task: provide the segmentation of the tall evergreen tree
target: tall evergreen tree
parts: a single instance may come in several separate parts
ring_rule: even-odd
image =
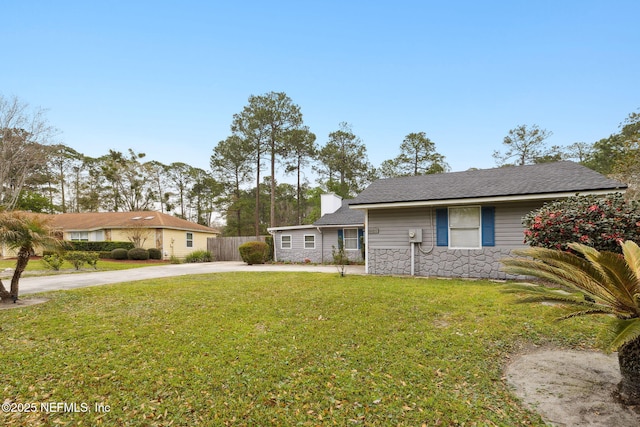
[[[248,104],[241,113],[234,115],[232,131],[251,143],[256,154],[256,184],[260,184],[260,174],[262,154],[267,152],[270,160],[271,181],[270,196],[271,203],[270,220],[271,227],[276,225],[275,212],[276,178],[276,162],[284,151],[288,132],[301,126],[302,122],[302,115],[299,107],[284,93],[271,92],[260,96],[250,96]],[[259,212],[259,191],[256,195],[256,213]],[[256,231],[259,225],[256,220]]]
[[[338,130],[330,133],[328,142],[320,150],[318,156],[319,164],[315,168],[328,191],[334,192],[344,198],[348,198],[355,195],[368,183],[373,179],[372,173],[374,169],[368,160],[366,147],[360,138],[353,133],[350,125],[345,122],[341,122]]]
[[[426,136],[425,132],[420,132],[416,133],[411,133],[406,136],[400,146],[401,153],[394,159],[386,160],[381,164],[380,173],[382,177],[411,176],[446,172],[450,168],[445,161],[443,156],[435,151],[435,144]]]

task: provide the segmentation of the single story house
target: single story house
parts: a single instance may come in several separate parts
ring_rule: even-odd
[[[321,218],[310,225],[288,226],[268,228],[268,232],[273,236],[274,244],[274,260],[280,262],[302,262],[306,259],[314,263],[329,263],[333,261],[332,250],[339,248],[339,241],[342,241],[345,253],[350,260],[360,263],[363,259],[364,212],[349,209],[350,200],[343,200],[340,196],[331,193],[321,195]]]
[[[384,274],[505,279],[507,275],[500,271],[501,259],[510,255],[513,250],[525,247],[522,220],[523,216],[547,202],[579,194],[602,195],[613,192],[624,192],[627,186],[578,164],[568,161],[540,164],[386,179],[375,181],[350,203],[350,208],[364,212],[366,257],[366,272],[370,274]]]
[[[145,248],[156,248],[162,251],[164,260],[172,257],[183,258],[190,253],[199,250],[207,250],[207,239],[221,234],[216,229],[198,224],[164,213],[152,211],[138,211],[136,212],[102,212],[68,213],[53,215],[51,223],[53,228],[63,233],[63,239],[71,241],[127,241],[136,242],[137,246]]]

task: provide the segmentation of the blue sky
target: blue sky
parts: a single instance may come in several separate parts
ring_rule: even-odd
[[[314,1],[64,1],[3,0],[2,4],[0,93],[48,109],[48,120],[62,131],[60,141],[89,156],[99,156],[111,149],[125,152],[129,148],[146,153],[148,159],[167,163],[181,161],[207,170],[213,146],[229,135],[232,115],[241,111],[249,96],[275,91],[287,93],[301,108],[304,118],[320,145],[345,120],[367,146],[369,159],[375,166],[398,154],[398,147],[407,133],[425,131],[454,171],[495,166],[491,153],[499,148],[509,130],[521,124],[536,125],[554,132],[548,143],[563,146],[579,141],[591,143],[618,131],[618,124],[640,107],[640,32],[638,28],[640,1],[578,1]]]

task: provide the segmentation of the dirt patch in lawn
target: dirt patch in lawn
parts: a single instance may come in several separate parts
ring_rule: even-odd
[[[0,302],[0,310],[10,309],[15,308],[20,308],[37,304],[45,303],[49,300],[45,298],[29,298],[27,299],[19,299],[14,303],[10,301],[6,302]]]
[[[568,426],[637,427],[640,423],[640,414],[639,410],[622,406],[615,398],[615,393],[620,376],[617,354],[607,354],[596,352],[543,348],[537,348],[514,357],[506,369],[506,376],[508,384],[513,387],[517,396],[532,410],[538,413],[549,423],[556,426]]]

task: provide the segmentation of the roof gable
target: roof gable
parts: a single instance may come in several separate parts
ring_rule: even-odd
[[[377,180],[364,190],[350,205],[408,202],[438,201],[490,197],[520,196],[607,190],[612,191],[624,191],[626,184],[606,177],[588,168],[570,161],[532,165],[505,167],[499,168],[386,179]]]
[[[349,225],[364,224],[364,212],[350,209],[349,206],[353,201],[355,199],[351,199],[347,200],[343,200],[340,208],[333,213],[326,214],[316,221],[313,225],[319,226],[342,225]]]

